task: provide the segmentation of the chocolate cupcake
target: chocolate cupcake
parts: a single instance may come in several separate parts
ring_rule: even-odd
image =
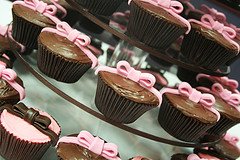
[[[124,1],[122,0],[66,0],[67,2],[70,1],[70,2],[73,1],[80,5],[82,7],[86,9],[90,12],[97,15],[109,16],[113,14],[121,4]]]
[[[45,74],[50,77],[62,82],[71,83],[78,81],[87,70],[92,67],[93,69],[97,65],[98,61],[94,54],[90,50],[88,47],[90,43],[90,38],[84,34],[76,30],[71,28],[66,22],[61,22],[57,24],[56,29],[50,28],[44,28],[40,34],[38,40],[39,46],[37,58],[37,64],[39,69]]]
[[[113,68],[105,66],[99,66],[96,71],[98,74],[98,81],[96,94],[95,99],[95,104],[99,111],[107,118],[120,123],[132,123],[147,111],[152,109],[158,106],[161,99],[159,93],[153,86],[155,82],[155,77],[148,73],[142,73],[136,70],[130,66],[128,62],[124,61],[119,61],[117,64],[117,68]]]
[[[41,1],[37,0],[32,1],[26,0],[23,1],[17,1],[13,2],[12,15],[13,13],[13,31],[12,35],[15,40],[29,48],[33,49],[37,49],[37,38],[41,31],[44,27],[51,27],[53,28],[57,25],[55,24],[61,21],[56,17],[57,9],[58,6],[53,5],[49,5]]]
[[[92,134],[86,131],[82,131],[77,135],[78,134],[74,135],[65,136],[59,139],[57,146],[57,151],[58,159],[60,160],[81,159],[87,159],[91,158],[91,160],[121,160],[119,156],[118,149],[116,145],[112,143],[108,143],[101,139],[101,138],[93,136]]]
[[[23,100],[25,97],[25,91],[24,89],[22,80],[18,77],[14,70],[6,68],[6,64],[5,63],[0,61],[0,75],[1,73],[0,82],[0,106],[6,103],[9,104],[16,104],[19,100]]]
[[[1,116],[0,114],[1,121],[0,126],[1,138],[0,155],[6,159],[17,160],[39,160],[51,145],[55,145],[57,141],[60,134],[60,128],[56,121],[49,115],[46,112],[38,111],[32,108],[28,108],[22,103],[14,105],[7,104],[1,107]]]
[[[208,134],[213,135],[222,135],[229,129],[240,122],[240,94],[236,93],[232,93],[232,92],[226,89],[224,89],[220,83],[214,83],[211,88],[212,89],[209,89],[205,87],[197,87],[197,89],[202,91],[205,92],[210,93],[215,96],[216,101],[214,105],[214,107],[221,115],[221,117],[219,121],[212,127],[207,131]]]
[[[207,15],[202,16],[201,21],[199,21],[192,19],[188,20],[191,24],[192,28],[189,34],[185,35],[182,43],[181,52],[188,62],[192,63],[205,68],[213,70],[217,70],[220,66],[224,65],[231,59],[236,56],[239,52],[239,46],[236,42],[232,40],[236,35],[235,31],[229,27],[224,26],[223,24],[219,22],[214,20],[211,15]]]
[[[163,101],[160,108],[159,113],[158,119],[159,123],[162,127],[167,132],[174,137],[184,141],[197,141],[207,130],[215,125],[220,118],[220,114],[212,107],[216,101],[213,96],[209,94],[203,94],[190,86],[187,82],[182,82],[178,87],[178,89],[174,89],[166,88],[161,91],[161,94],[163,94]]]
[[[141,156],[137,156],[135,157],[128,159],[130,160],[151,160],[151,159]]]
[[[128,25],[127,32],[132,38],[135,38],[149,46],[159,49],[164,49],[168,48],[171,44],[173,42],[183,34],[189,32],[191,27],[188,21],[179,15],[183,11],[183,7],[181,3],[177,1],[173,1],[169,0],[161,1],[156,2],[155,0],[132,0],[130,3],[130,16]]]

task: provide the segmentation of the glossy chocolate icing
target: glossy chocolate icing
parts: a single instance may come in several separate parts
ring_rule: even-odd
[[[44,28],[45,27],[55,27],[55,23],[47,17],[42,14],[27,7],[26,7],[18,4],[14,4],[12,9],[13,11],[17,16],[22,18],[29,22],[30,22],[34,24],[40,26]]]
[[[210,124],[218,122],[217,121],[217,116],[212,112],[204,108],[201,104],[193,102],[186,97],[180,96],[182,95],[177,95],[169,93],[165,93],[166,96],[172,105],[182,112],[186,116],[195,118],[204,123]]]
[[[152,4],[138,0],[132,0],[131,4],[132,3],[134,3],[139,6],[143,9],[148,11],[149,12],[150,12],[158,17],[162,19],[166,19],[169,23],[172,23],[182,28],[188,29],[187,25],[185,24],[181,21],[175,17],[165,10],[160,7],[152,5]]]
[[[83,53],[81,49],[76,45],[72,42],[70,41],[66,38],[54,33],[43,31],[39,36],[38,41],[40,44],[45,46],[53,53],[60,56],[65,59],[71,61],[75,62],[88,63],[92,63],[92,62],[85,53]]]
[[[107,160],[107,159],[94,153],[91,151],[83,147],[76,144],[71,143],[67,143],[61,142],[58,145],[57,150],[57,154],[60,159],[65,160]]]
[[[199,24],[197,24],[193,22],[189,23],[191,24],[192,28],[193,29],[197,30],[197,32],[201,33],[203,36],[210,40],[214,41],[224,47],[228,50],[237,54],[238,52],[238,48],[234,45],[225,39],[222,34],[221,34],[215,30],[212,30],[204,27]]]
[[[100,71],[99,74],[100,78],[110,87],[116,92],[120,95],[126,98],[136,102],[139,103],[155,105],[157,106],[159,103],[159,101],[157,97],[151,92],[141,86],[137,83],[129,79],[119,75],[104,71]]]

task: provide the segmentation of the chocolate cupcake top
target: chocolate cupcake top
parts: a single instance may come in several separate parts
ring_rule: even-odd
[[[209,39],[223,46],[234,53],[238,54],[239,52],[240,47],[239,46],[233,39],[235,38],[236,34],[235,30],[231,29],[233,28],[228,27],[223,24],[219,22],[214,20],[211,15],[207,14],[206,14],[201,17],[201,21],[200,21],[193,19],[189,19],[189,21],[191,24],[192,28],[198,30],[196,31],[200,31],[201,34],[208,39]]]
[[[12,9],[14,14],[36,25],[43,27],[55,27],[55,23],[56,24],[61,21],[56,17],[57,11],[59,9],[66,13],[66,10],[58,4],[53,0],[54,5],[48,5],[48,4],[43,2],[43,1],[36,0],[28,1],[30,0],[25,0],[23,1],[17,1],[13,2],[13,7]],[[66,15],[65,13],[64,16]]]
[[[115,144],[111,143],[107,143],[103,140],[98,137],[95,137],[90,133],[86,131],[81,131],[78,135],[66,136],[63,137],[59,139],[57,146],[57,153],[60,158],[64,160],[78,159],[95,160],[121,160],[118,154],[118,148]]]
[[[77,62],[86,63],[92,63],[92,68],[94,68],[98,63],[98,61],[96,57],[91,51],[88,47],[89,46],[91,41],[89,37],[75,29],[73,29],[65,22],[61,22],[56,25],[56,29],[50,28],[44,28],[39,36],[38,40],[42,43],[41,44],[46,46],[54,53],[61,56],[66,59],[69,60]]]
[[[115,91],[120,95],[138,103],[150,104],[155,105],[160,105],[161,97],[159,91],[158,91],[152,86],[154,85],[156,80],[154,76],[148,73],[140,73],[142,72],[136,70],[132,67],[130,66],[128,62],[124,61],[121,61],[117,63],[117,68],[113,68],[105,66],[99,66],[96,71],[95,74],[99,73],[100,78],[106,83]]]
[[[182,28],[185,28],[187,33],[190,31],[191,27],[188,21],[179,15],[183,10],[183,7],[181,3],[177,1],[171,0],[160,1],[150,0],[129,0],[129,3],[134,3],[136,4],[143,9],[148,11],[157,16],[163,19],[165,19],[169,22],[174,24]]]
[[[168,99],[174,107],[175,107],[187,116],[195,118],[204,123],[215,123],[220,119],[220,115],[218,111],[217,110],[213,108],[213,106],[215,102],[215,97],[210,94],[203,94],[190,86],[187,82],[181,82],[183,83],[179,84],[178,89],[164,88],[161,92],[161,94],[165,94]]]

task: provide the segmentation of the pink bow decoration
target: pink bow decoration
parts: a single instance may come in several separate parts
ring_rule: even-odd
[[[232,145],[240,149],[237,144],[239,142],[239,138],[235,136],[233,136],[228,133],[227,132],[223,139],[226,141],[227,141]]]
[[[61,18],[62,18],[66,17],[67,13],[66,9],[59,4],[58,3],[59,0],[50,0],[63,14]]]
[[[159,101],[160,102],[162,101],[162,98],[159,92],[153,87],[156,81],[155,77],[151,74],[147,73],[143,73],[140,71],[136,70],[132,67],[130,65],[127,61],[119,61],[116,68],[112,68],[107,66],[99,66],[96,71],[95,73],[97,74],[100,71],[105,71],[120,75],[129,79],[135,82],[140,84],[140,85],[148,90],[158,97]],[[160,105],[161,103],[159,103],[159,107]]]
[[[240,112],[240,94],[233,93],[230,91],[226,89],[224,89],[220,83],[215,83],[212,85],[212,89],[213,93],[214,93],[220,97],[228,103],[234,107]]]
[[[207,5],[203,4],[202,3],[200,10],[204,12],[206,14],[208,14],[212,16],[213,18],[214,19],[218,21],[219,22],[224,23],[226,22],[226,18],[225,14],[217,11],[217,10],[213,8],[209,8]]]
[[[57,12],[57,7],[54,5],[47,5],[49,4],[42,2],[44,1],[34,0],[26,0],[22,1],[17,1],[13,2],[13,4],[17,4],[22,5],[29,8],[42,14],[46,16],[52,20],[53,22],[57,24],[57,23],[61,21],[56,17],[55,16]]]
[[[97,59],[89,49],[87,46],[90,45],[91,40],[90,39],[88,36],[82,33],[77,30],[72,28],[65,22],[64,22],[57,23],[56,28],[57,29],[51,28],[44,28],[42,31],[42,32],[47,31],[45,32],[50,32],[55,33],[63,37],[65,37],[69,40],[75,44],[91,59],[92,63],[92,68],[93,68],[97,65],[98,61]]]
[[[90,133],[86,131],[81,131],[77,137],[67,137],[67,136],[60,138],[57,145],[61,142],[69,143],[73,143],[88,149],[89,150],[97,154],[98,155],[100,155],[105,158],[111,160],[121,160],[118,156],[118,148],[115,144],[111,143],[105,143],[104,140],[100,139],[99,137],[95,137]]]
[[[227,86],[231,88],[232,89],[237,89],[239,84],[237,83],[239,82],[233,79],[229,79],[228,77],[219,77],[222,84]]]
[[[190,86],[187,82],[183,82],[179,84],[178,89],[166,88],[165,88],[161,91],[161,95],[163,95],[165,93],[170,93],[174,94],[181,95],[188,98],[193,102],[202,104],[203,107],[212,112],[216,115],[218,120],[220,119],[220,114],[217,110],[212,107],[215,103],[215,99],[213,95],[209,94],[204,94],[199,91],[198,91]]]
[[[207,160],[209,159],[200,158],[198,155],[194,154],[190,154],[187,158],[187,160]]]
[[[236,28],[238,27],[232,24],[227,24],[227,26],[228,26],[235,30],[236,32],[236,37],[234,38],[238,38],[236,39],[240,40],[240,28]]]
[[[25,92],[24,88],[15,81],[15,80],[17,77],[17,75],[15,71],[11,69],[6,69],[6,66],[2,65],[0,65],[0,77],[4,80],[16,90],[18,91],[20,96],[20,100],[24,99],[25,97]]]
[[[234,39],[236,35],[236,31],[233,29],[229,27],[225,26],[224,25],[224,24],[214,20],[212,16],[208,14],[206,14],[201,17],[201,22],[194,19],[189,19],[189,22],[193,22],[201,25],[209,29],[215,30],[219,33],[222,34],[223,37],[228,41],[237,47],[238,51],[238,53],[240,49],[239,44],[232,40],[233,39]]]

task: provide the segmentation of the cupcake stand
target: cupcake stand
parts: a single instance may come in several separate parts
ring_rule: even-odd
[[[204,143],[196,143],[184,142],[176,139],[171,136],[161,128],[157,121],[158,112],[158,108],[150,110],[142,116],[134,123],[127,125],[116,123],[105,118],[97,109],[94,103],[95,94],[97,83],[97,76],[95,75],[93,70],[89,70],[79,81],[73,84],[67,84],[55,81],[41,73],[37,67],[36,56],[36,52],[34,51],[29,55],[22,55],[17,52],[14,53],[17,58],[17,60],[14,65],[14,69],[19,74],[23,81],[26,89],[27,98],[23,102],[31,106],[42,109],[49,113],[58,121],[62,128],[62,135],[67,135],[75,133],[79,133],[80,130],[86,130],[101,137],[107,141],[116,143],[119,147],[119,152],[123,160],[127,160],[127,159],[137,155],[142,155],[153,159],[154,160],[169,160],[172,154],[187,150],[186,148],[193,148],[197,146],[206,146],[218,142],[219,139]],[[65,0],[78,11],[78,12],[107,31],[132,45],[141,49],[158,58],[194,72],[203,73],[216,76],[223,76],[229,74],[230,70],[230,66],[223,66],[216,71],[208,70],[188,63],[165,53],[165,51],[157,50],[129,37],[128,35],[116,30],[111,27],[101,19],[101,20],[78,5],[77,6],[73,0]],[[57,160],[55,148],[50,148],[42,159],[47,160]],[[9,7],[4,8],[4,12],[0,10],[2,16],[5,11],[11,13],[11,7],[10,2],[4,0],[1,4],[4,3]],[[174,76],[169,73],[167,75],[175,82],[179,82]],[[107,44],[103,44],[102,47],[106,54]],[[98,59],[105,61],[104,55]],[[10,19],[11,22],[11,17],[7,17]]]

